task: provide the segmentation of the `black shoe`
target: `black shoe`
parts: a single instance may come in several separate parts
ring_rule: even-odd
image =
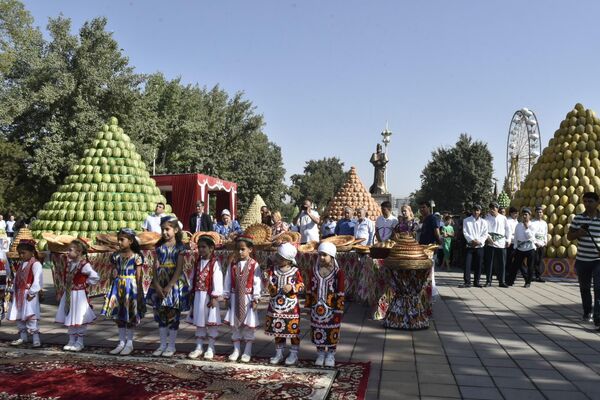
[[[491,287],[492,285],[492,283],[490,282],[486,282],[485,287]]]
[[[476,283],[473,285],[474,287],[483,288],[483,285],[479,284],[480,283]]]
[[[530,287],[530,283],[524,283],[526,284],[522,287],[526,288],[529,288]]]
[[[471,284],[469,283],[465,283],[461,284],[457,287],[462,288],[470,288],[471,286]]]
[[[544,283],[546,282],[543,278],[539,277],[537,277],[536,279],[535,277],[535,282]]]
[[[594,322],[593,318],[592,313],[584,313],[582,319],[585,322],[590,322],[588,323]]]
[[[504,283],[500,283],[498,286],[502,288],[507,288],[510,286]]]

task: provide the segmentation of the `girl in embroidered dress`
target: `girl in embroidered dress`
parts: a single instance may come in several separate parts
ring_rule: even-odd
[[[79,240],[74,240],[69,246],[66,268],[65,291],[61,298],[55,319],[55,322],[61,323],[68,327],[69,340],[68,344],[63,347],[63,350],[79,352],[84,348],[83,338],[87,329],[87,325],[92,323],[97,317],[90,306],[87,294],[87,286],[95,284],[99,281],[99,276],[93,269],[87,258],[87,245],[83,242]]]
[[[17,247],[17,251],[21,260],[18,265],[15,274],[13,284],[13,291],[8,309],[8,315],[7,319],[10,321],[16,321],[19,332],[20,338],[12,342],[11,345],[18,346],[28,341],[28,334],[32,335],[33,347],[40,347],[41,343],[39,335],[39,331],[38,322],[40,318],[40,309],[39,294],[43,286],[43,278],[42,265],[38,260],[35,244],[34,240],[22,240]]]
[[[129,228],[122,228],[117,234],[118,242],[120,250],[111,255],[111,261],[115,267],[113,271],[114,280],[110,290],[106,295],[104,304],[101,314],[107,318],[115,321],[119,331],[119,343],[115,349],[111,350],[110,354],[130,355],[133,350],[133,338],[135,326],[139,324],[144,315],[146,310],[143,298],[142,273],[142,266],[144,261],[135,231]]]
[[[318,355],[314,365],[331,367],[335,367],[335,352],[339,337],[342,317],[344,310],[344,293],[345,277],[335,258],[336,254],[336,248],[334,243],[321,243],[318,249],[319,257],[315,266],[309,272],[305,306],[310,310],[312,341],[316,346]]]
[[[186,321],[191,323],[196,326],[196,348],[188,355],[190,359],[195,359],[203,354],[203,346],[208,335],[208,347],[204,355],[204,359],[212,359],[215,351],[214,346],[216,338],[218,334],[218,328],[221,324],[219,301],[223,294],[223,275],[221,267],[214,254],[215,243],[210,236],[200,236],[198,240],[198,246],[199,260],[193,271],[193,301],[191,310]]]
[[[250,257],[253,246],[253,238],[246,235],[236,237],[236,247],[237,261],[232,262],[228,267],[224,283],[223,297],[228,301],[228,310],[224,319],[224,323],[232,326],[232,339],[235,351],[229,356],[229,361],[237,361],[240,356],[240,341],[245,340],[244,352],[241,357],[241,362],[249,362],[251,358],[252,345],[255,338],[255,331],[259,323],[257,308],[261,293],[262,285],[261,271],[256,260]]]
[[[269,271],[268,282],[268,290],[270,297],[266,318],[266,324],[265,333],[275,337],[276,353],[270,360],[270,364],[279,364],[283,359],[283,351],[285,346],[286,338],[290,338],[291,346],[290,353],[285,360],[285,365],[293,365],[297,363],[300,340],[299,317],[300,310],[298,297],[298,293],[304,290],[304,286],[300,272],[296,266],[296,259],[297,250],[291,243],[283,243],[278,248],[276,258],[276,266]]]
[[[183,272],[183,253],[187,250],[182,241],[183,233],[176,218],[169,216],[161,218],[162,236],[156,246],[156,262],[153,269],[153,279],[146,298],[148,303],[154,307],[154,320],[159,324],[160,346],[153,352],[154,356],[172,357],[176,350],[175,345],[181,316],[181,312],[189,310],[189,287],[186,276]]]

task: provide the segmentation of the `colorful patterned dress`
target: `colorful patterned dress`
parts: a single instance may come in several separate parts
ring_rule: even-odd
[[[266,318],[265,329],[265,333],[274,337],[287,338],[298,338],[300,333],[299,323],[300,305],[299,307],[298,293],[304,290],[304,286],[301,274],[297,267],[292,267],[286,272],[282,272],[279,268],[275,268],[269,271],[268,284],[268,290],[270,297]],[[287,284],[291,285],[292,289],[289,293],[285,294],[282,288]]]
[[[186,275],[182,272],[177,282],[165,296],[164,298],[160,299],[153,285],[150,286],[146,297],[147,303],[154,307],[154,318],[160,327],[168,327],[171,329],[178,329],[181,313],[190,309],[189,304],[189,286]],[[165,243],[156,248],[156,261],[153,279],[163,288],[167,286],[176,272],[179,255],[186,250],[185,246],[181,244],[177,244],[173,247],[168,247]]]
[[[125,257],[117,252],[112,255],[111,260],[117,270],[118,275],[114,280],[109,292],[106,294],[105,301],[101,314],[107,318],[122,322],[131,325],[137,325],[144,316],[146,309],[141,288],[139,292],[136,277],[137,267],[142,265],[144,261],[143,257],[139,254],[135,254],[130,257]]]
[[[342,316],[344,312],[345,290],[344,284],[345,280],[344,273],[335,260],[335,265],[331,273],[323,278],[319,273],[319,263],[317,262],[313,269],[309,271],[308,284],[306,288],[306,299],[305,306],[310,309],[311,329],[312,342],[317,346],[317,349],[326,351],[335,350],[339,338]]]

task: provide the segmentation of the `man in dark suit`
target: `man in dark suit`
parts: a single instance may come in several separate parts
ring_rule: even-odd
[[[190,232],[193,233],[200,231],[212,231],[212,224],[210,218],[208,214],[204,212],[204,201],[199,201],[196,205],[196,212],[191,215],[189,222]]]

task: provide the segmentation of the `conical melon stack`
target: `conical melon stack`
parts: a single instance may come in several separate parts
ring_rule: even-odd
[[[166,204],[166,200],[147,171],[146,167],[130,139],[118,125],[118,118],[112,117],[96,136],[91,148],[87,149],[78,164],[74,165],[64,183],[38,213],[38,218],[32,226],[35,238],[41,238],[42,232],[94,238],[99,233],[114,232],[123,227],[128,227],[139,230],[146,216],[154,210],[157,202],[162,202]],[[171,213],[171,207],[167,204],[166,212]]]
[[[600,120],[593,111],[578,103],[567,115],[527,177],[521,188],[516,194],[512,204],[517,207],[527,207],[543,206],[550,237],[547,248],[547,257],[574,258],[576,254],[576,245],[566,239],[570,224],[576,213],[583,213],[582,195],[586,192],[600,192],[600,161],[599,157],[600,143]]]
[[[373,198],[364,185],[358,176],[355,167],[351,167],[347,180],[342,186],[338,192],[330,202],[326,210],[333,219],[338,220],[344,217],[344,208],[347,206],[351,207],[353,210],[360,207],[365,207],[369,218],[375,221],[381,214],[381,207]]]
[[[258,224],[262,223],[262,217],[260,211],[261,207],[266,206],[266,204],[262,198],[258,193],[254,198],[248,209],[245,214],[241,220],[240,225],[244,231],[248,227],[254,224]]]

